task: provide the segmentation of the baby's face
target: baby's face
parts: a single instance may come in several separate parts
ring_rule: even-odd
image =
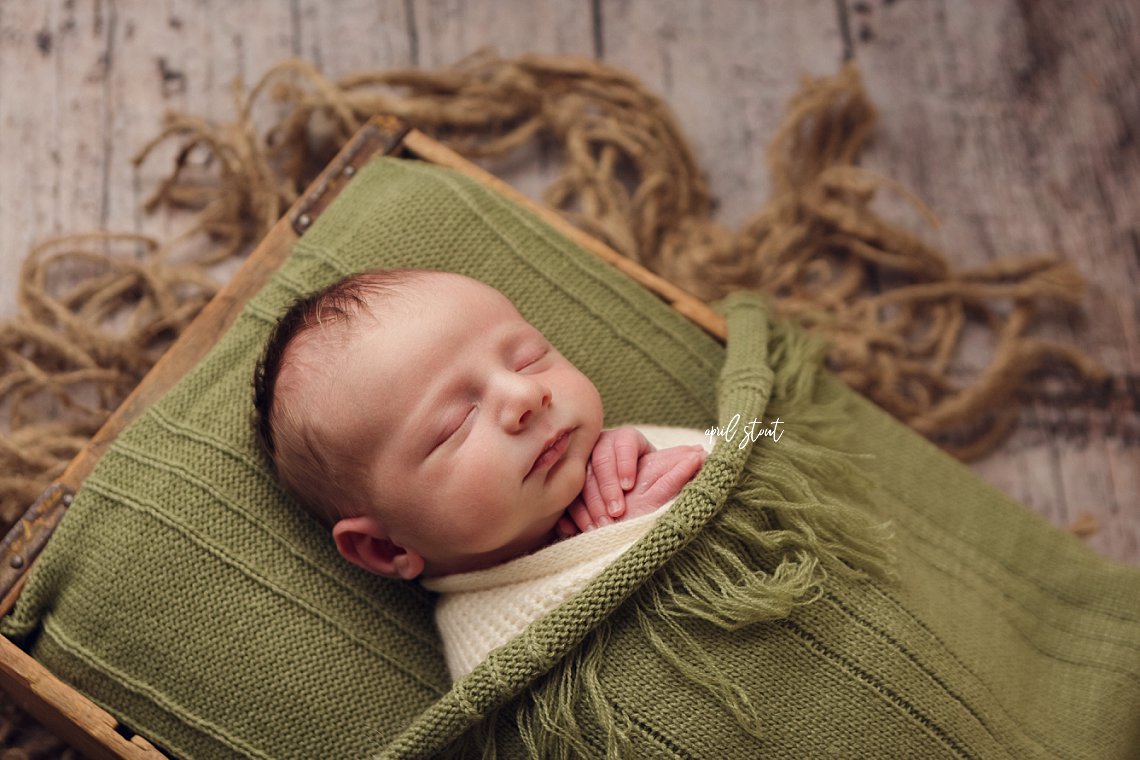
[[[368,314],[361,314],[330,396],[318,403],[367,463],[364,487],[394,543],[416,550],[426,560],[426,573],[441,574],[489,566],[542,546],[562,513],[583,487],[586,463],[602,427],[602,403],[596,387],[527,322],[501,293],[477,281],[450,276],[433,278],[374,324]]]

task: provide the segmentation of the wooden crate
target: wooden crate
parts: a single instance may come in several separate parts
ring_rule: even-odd
[[[247,302],[288,255],[297,239],[368,159],[381,154],[418,159],[455,169],[538,214],[563,234],[634,279],[723,342],[725,335],[725,320],[704,303],[619,254],[441,144],[391,118],[373,118],[355,135],[252,253],[232,280],[216,295],[62,474],[16,523],[0,545],[0,617],[7,615],[17,600],[32,565],[88,474],[117,435],[156,401],[207,354],[216,339],[228,329]],[[165,758],[150,742],[119,725],[115,718],[59,679],[6,638],[0,637],[0,687],[25,709],[90,758]]]

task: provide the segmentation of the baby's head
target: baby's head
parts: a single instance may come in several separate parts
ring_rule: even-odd
[[[316,517],[331,527],[338,550],[345,558],[373,572],[403,579],[485,568],[546,545],[562,512],[582,489],[586,464],[602,427],[602,404],[595,386],[526,321],[508,299],[490,286],[457,274],[419,270],[380,270],[350,277],[294,304],[274,329],[256,374],[257,432],[282,481]]]

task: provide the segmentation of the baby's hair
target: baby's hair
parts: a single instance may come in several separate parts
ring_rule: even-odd
[[[361,312],[375,316],[372,312],[379,300],[406,293],[411,285],[444,273],[419,269],[381,269],[351,275],[319,291],[296,300],[282,316],[272,331],[254,373],[254,427],[259,444],[273,465],[281,481],[316,518],[329,525],[340,512],[338,502],[348,495],[340,485],[337,469],[324,454],[324,446],[307,435],[302,422],[302,411],[282,402],[277,393],[277,382],[282,369],[290,360],[290,350],[303,335],[337,326],[349,327]]]

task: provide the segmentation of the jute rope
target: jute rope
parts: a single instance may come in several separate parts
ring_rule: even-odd
[[[183,114],[169,114],[164,130],[133,159],[139,165],[162,143],[179,146],[174,169],[145,205],[149,212],[164,207],[196,210],[196,220],[185,234],[172,241],[105,232],[52,239],[31,250],[19,277],[19,317],[0,326],[0,396],[8,412],[10,429],[0,437],[0,514],[9,523],[58,474],[216,289],[209,267],[249,251],[349,136],[372,114],[395,114],[473,159],[497,158],[538,142],[561,149],[562,171],[545,192],[546,202],[625,255],[707,300],[739,288],[757,288],[774,295],[778,310],[832,339],[831,366],[845,381],[961,458],[979,457],[997,445],[1018,419],[1018,395],[1044,366],[1065,365],[1082,378],[1103,377],[1101,368],[1072,347],[1045,342],[1028,334],[1044,306],[1076,305],[1083,292],[1083,281],[1069,265],[1050,257],[1006,258],[982,267],[955,272],[941,253],[869,208],[879,190],[899,192],[934,224],[934,215],[904,188],[855,165],[877,119],[853,64],[831,78],[805,79],[768,151],[773,196],[736,232],[712,220],[709,190],[670,109],[629,74],[587,59],[530,55],[505,60],[483,51],[442,71],[388,70],[329,80],[303,61],[291,60],[272,68],[248,93],[235,84],[236,121],[221,125]],[[998,346],[988,365],[964,384],[950,379],[964,330],[971,323],[991,332]],[[262,135],[255,126],[254,109],[277,108],[276,122]]]

